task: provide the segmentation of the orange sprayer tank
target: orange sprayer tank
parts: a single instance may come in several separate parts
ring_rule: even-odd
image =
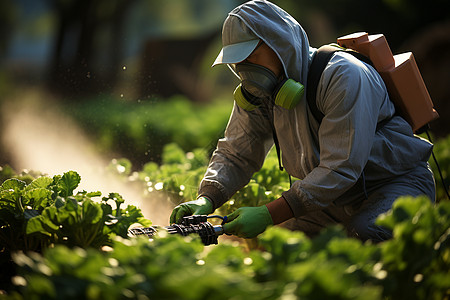
[[[388,90],[390,98],[394,103],[400,115],[405,118],[411,126],[414,132],[416,132],[433,120],[437,119],[439,116],[434,107],[413,55],[411,52],[395,55],[393,55],[383,34],[371,35],[364,32],[360,32],[338,38],[337,43],[342,47],[352,49],[368,57],[372,62],[375,68],[381,76]]]

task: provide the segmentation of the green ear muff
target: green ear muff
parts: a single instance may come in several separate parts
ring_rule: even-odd
[[[286,80],[277,93],[275,99],[275,104],[282,107],[287,109],[291,109],[295,107],[303,96],[304,92],[304,86],[298,82],[291,79]]]
[[[291,109],[295,107],[303,96],[304,92],[304,86],[298,82],[297,82],[292,79],[287,79],[282,85],[278,91],[275,97],[275,104],[282,107],[286,109]],[[234,98],[238,106],[248,111],[255,109],[258,105],[251,103],[247,98],[252,96],[247,93],[247,97],[245,96],[241,83],[236,88],[233,94]]]
[[[233,94],[234,98],[234,99],[239,107],[243,108],[245,110],[250,111],[256,108],[257,106],[250,103],[246,98],[243,93],[242,86],[242,84],[239,84],[236,88]]]

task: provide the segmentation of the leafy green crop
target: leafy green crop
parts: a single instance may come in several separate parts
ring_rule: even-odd
[[[182,202],[193,200],[197,197],[198,186],[206,171],[209,159],[207,151],[203,149],[194,149],[193,151],[185,153],[177,144],[172,143],[164,146],[162,154],[162,164],[159,165],[154,162],[150,162],[144,165],[142,170],[131,175],[131,165],[130,161],[126,159],[114,160],[110,167],[113,170],[123,170],[119,174],[126,176],[131,180],[141,182],[149,194],[158,190],[167,194],[172,204],[176,205]],[[262,168],[259,172],[255,173],[248,185],[236,193],[224,206],[220,208],[219,213],[226,214],[242,206],[257,205],[262,205],[280,197],[282,192],[289,188],[289,183],[287,174],[279,170],[278,163],[275,151],[271,151],[268,156]]]
[[[402,197],[395,202],[392,211],[378,218],[378,224],[393,230],[395,238],[384,244],[382,248],[382,262],[379,266],[380,272],[384,272],[385,293],[396,299],[411,299],[415,298],[426,299],[443,299],[450,296],[450,201],[442,201],[435,208],[426,197],[413,198],[409,197]]]
[[[191,200],[196,198],[197,194],[198,185],[205,172],[208,161],[207,154],[203,149],[195,149],[191,152],[185,153],[177,144],[165,144],[162,159],[163,164],[159,165],[154,162],[150,162],[144,165],[140,172],[136,172],[130,176],[128,171],[123,172],[130,180],[140,182],[145,190],[146,194],[150,194],[149,201],[151,201],[151,194],[154,192],[163,192],[167,194],[172,204],[178,204],[182,202]],[[123,159],[115,161],[111,169],[124,169],[131,168],[129,160]]]
[[[111,244],[111,238],[116,235],[126,237],[129,226],[134,223],[140,223],[145,226],[150,226],[150,221],[145,219],[137,207],[129,205],[124,210],[120,206],[125,202],[118,193],[112,193],[96,202],[93,198],[102,196],[100,192],[89,193],[85,191],[78,192],[74,196],[74,191],[78,186],[81,179],[78,173],[70,171],[61,175],[51,177],[41,176],[27,183],[16,178],[11,178],[4,181],[0,187],[0,265],[3,270],[0,282],[5,282],[4,276],[9,276],[15,271],[11,270],[10,259],[11,253],[18,251],[27,251],[42,252],[54,245],[61,244],[71,247],[96,248]],[[107,202],[115,202],[115,210],[111,205]]]
[[[41,254],[14,253],[13,258],[19,269],[18,275],[13,278],[14,288],[9,291],[5,299],[239,299],[446,299],[450,296],[450,284],[448,272],[450,266],[449,221],[450,210],[449,201],[435,206],[425,198],[406,197],[397,200],[392,210],[379,219],[379,223],[394,230],[394,239],[379,244],[363,243],[358,240],[346,237],[344,230],[339,227],[331,227],[316,238],[310,239],[300,232],[293,232],[277,227],[271,227],[261,235],[259,249],[248,251],[223,237],[218,245],[211,248],[205,248],[197,238],[161,234],[150,241],[142,237],[130,239],[115,237],[110,251],[100,251],[93,248],[86,249],[57,245]]]
[[[129,226],[137,221],[148,227],[150,221],[144,219],[139,208],[130,205],[123,210],[124,199],[117,193],[110,193],[106,198],[97,192],[74,192],[81,180],[78,174],[72,171],[52,177],[40,176],[34,179],[31,173],[16,175],[7,167],[0,169],[0,175],[7,178],[0,187],[0,266],[2,270],[0,281],[0,299],[168,299],[293,299],[450,299],[450,202],[443,200],[434,205],[426,198],[403,197],[396,201],[391,211],[379,217],[377,223],[393,230],[394,238],[377,245],[349,238],[339,226],[329,228],[316,238],[310,239],[300,232],[293,232],[274,226],[251,242],[258,243],[248,248],[224,236],[219,239],[219,245],[204,248],[198,238],[160,235],[150,241],[143,237],[128,239],[126,233]],[[150,162],[139,172],[131,172],[131,162],[125,159],[114,160],[110,168],[124,175],[124,179],[145,189],[151,202],[153,192],[166,193],[174,205],[195,198],[198,185],[206,169],[208,158],[206,151],[196,149],[186,154],[177,144],[169,144],[164,147],[161,166]],[[248,185],[235,194],[219,213],[226,214],[240,206],[261,205],[277,198],[288,188],[287,176],[279,170],[275,154],[272,150],[260,172],[255,174]],[[435,151],[444,170],[446,152],[436,145]]]
[[[81,180],[79,174],[73,171],[68,171],[61,176],[47,177],[38,177],[29,184],[16,178],[7,179],[0,187],[0,214],[1,218],[0,229],[0,240],[5,247],[10,250],[40,251],[43,246],[47,247],[51,244],[66,244],[70,246],[89,247],[100,247],[106,244],[111,233],[126,237],[128,228],[133,223],[138,222],[149,224],[143,217],[139,209],[130,205],[124,210],[119,207],[125,202],[118,193],[112,193],[107,197],[103,197],[100,204],[91,198],[102,196],[100,192],[89,193],[85,191],[78,192],[74,196],[74,191],[78,186]],[[115,202],[115,210],[108,202]]]

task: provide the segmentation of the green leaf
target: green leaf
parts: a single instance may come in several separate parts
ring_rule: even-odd
[[[102,193],[99,191],[95,191],[97,192],[89,192],[85,195],[88,197],[101,197]]]
[[[42,214],[32,218],[27,222],[26,233],[30,234],[38,232],[48,235],[55,232],[60,228],[57,221],[58,213],[57,209],[54,207],[47,207],[42,213]]]
[[[9,207],[14,203],[12,206],[19,210],[19,211],[23,211],[21,199],[20,199],[26,184],[25,182],[17,179],[9,179],[4,181],[0,188],[0,198],[2,203],[0,203],[0,207],[5,207],[5,205]]]
[[[44,208],[47,206],[48,200],[50,200],[51,199],[52,191],[44,188],[33,188],[35,189],[28,190],[25,192],[23,196],[25,200],[25,205],[30,205],[32,208],[37,209],[40,207]]]
[[[77,172],[73,171],[69,171],[69,172],[64,173],[60,180],[58,182],[58,188],[61,196],[64,197],[72,196],[74,191],[76,187],[77,188],[81,180],[81,178]]]
[[[65,199],[59,196],[57,196],[55,202],[55,204],[54,204],[56,208],[59,208],[64,206],[66,202]]]
[[[26,185],[26,182],[13,178],[12,179],[8,179],[5,181],[3,183],[0,187],[0,191],[7,191],[9,190],[20,191],[24,189]]]
[[[15,204],[18,197],[18,193],[13,190],[5,190],[0,192],[0,208],[6,207],[6,208],[14,210]]]
[[[53,180],[52,178],[42,176],[44,177],[39,177],[34,180],[27,186],[26,185],[26,190],[29,190],[39,188],[47,188],[52,184]]]
[[[121,211],[120,207],[125,201],[120,194],[116,193],[111,193],[107,196],[109,197],[103,197],[102,201],[106,204],[109,200],[113,200],[114,201],[116,205],[115,216],[118,217],[121,215]]]
[[[58,209],[58,216],[57,214],[58,222],[61,223],[65,222],[70,226],[75,226],[79,221],[79,216],[81,212],[81,208],[77,201],[75,199],[71,198],[67,198],[66,201],[65,205],[61,208]]]
[[[85,200],[82,205],[82,211],[83,221],[89,224],[93,224],[97,223],[102,219],[103,213],[102,208],[101,210],[100,204],[94,203],[93,201],[89,200]]]
[[[126,209],[121,211],[120,217],[116,217],[117,222],[113,222],[110,219],[110,227],[113,232],[120,236],[125,237],[127,236],[128,229],[131,225],[135,223],[139,223],[146,227],[150,226],[151,222],[145,219],[140,209],[132,205],[128,205]]]
[[[383,226],[392,230],[398,224],[405,222],[409,222],[419,210],[423,207],[431,205],[431,202],[426,196],[420,197],[403,196],[398,198],[394,203],[391,210],[381,215],[377,219],[376,224]]]
[[[31,219],[27,222],[26,233],[29,234],[35,233],[38,232],[46,234],[50,234],[48,231],[44,230],[42,219],[42,217],[40,216],[36,216],[36,217]]]

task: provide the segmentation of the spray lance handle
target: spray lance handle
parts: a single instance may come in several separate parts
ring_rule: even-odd
[[[223,226],[227,221],[227,216],[224,217],[216,215],[206,216],[208,215],[192,215],[183,217],[183,218],[180,224],[174,224],[165,227],[157,226],[143,227],[133,228],[128,230],[128,236],[132,237],[133,236],[146,235],[151,238],[162,228],[170,234],[178,234],[184,236],[192,234],[198,234],[205,246],[218,243],[218,236],[224,234]],[[213,225],[207,220],[212,218],[218,218],[222,220],[221,225]]]

